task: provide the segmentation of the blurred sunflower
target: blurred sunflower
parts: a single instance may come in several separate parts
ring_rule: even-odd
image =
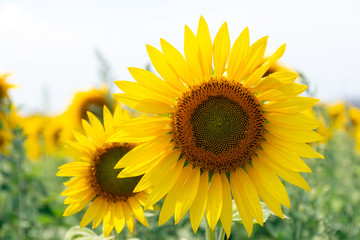
[[[280,71],[284,71],[296,73],[296,71],[291,68],[292,67],[286,66],[282,64],[277,61],[273,63],[272,63],[268,70],[267,70],[263,76],[264,77],[265,77],[273,73]],[[260,68],[266,61],[267,61],[269,57],[267,57],[263,59],[259,65]]]
[[[8,147],[11,141],[13,136],[11,132],[11,127],[10,129],[8,118],[6,114],[2,112],[0,112],[0,153],[7,155],[9,154],[9,152]]]
[[[40,156],[44,153],[44,134],[43,136],[44,127],[46,126],[49,119],[46,117],[39,115],[31,115],[33,116],[23,117],[19,117],[19,124],[23,129],[23,133],[25,137],[26,135],[25,144],[26,154],[29,159],[30,160],[34,162],[35,161],[39,160]]]
[[[62,148],[65,142],[69,140],[66,135],[66,132],[70,131],[70,129],[66,129],[66,127],[70,127],[65,124],[66,122],[66,116],[63,114],[58,116],[50,118],[48,123],[44,128],[44,132],[45,150],[47,154],[57,154],[61,153],[63,149]]]
[[[267,43],[267,37],[263,37],[250,46],[248,27],[238,37],[231,49],[227,23],[223,24],[212,43],[207,22],[201,16],[196,36],[186,25],[184,46],[185,58],[169,43],[161,39],[162,52],[147,44],[147,50],[153,65],[162,79],[148,71],[136,68],[128,68],[131,74],[137,82],[121,81],[114,82],[124,93],[115,94],[116,98],[135,110],[156,115],[145,119],[129,120],[121,124],[121,132],[107,141],[147,142],[133,149],[118,162],[115,168],[123,168],[118,177],[131,177],[145,174],[133,191],[141,191],[148,187],[154,186],[144,209],[154,204],[166,195],[159,218],[159,224],[163,224],[174,215],[176,224],[190,209],[190,220],[195,233],[205,212],[209,226],[213,229],[220,219],[226,233],[230,236],[232,220],[232,201],[231,192],[247,232],[251,235],[254,219],[263,226],[263,217],[259,196],[275,214],[284,219],[281,204],[290,208],[290,202],[286,191],[279,177],[304,189],[311,190],[299,172],[312,172],[300,157],[323,157],[305,143],[321,140],[321,136],[312,130],[318,127],[317,121],[300,113],[318,103],[317,99],[297,96],[308,87],[294,82],[298,74],[286,71],[280,71],[261,78],[284,53],[284,44],[258,68],[258,64],[262,61]]]
[[[82,119],[88,120],[87,111],[93,113],[98,119],[102,121],[103,117],[103,105],[107,106],[111,111],[112,109],[113,103],[112,99],[108,97],[110,91],[105,87],[101,89],[92,89],[88,91],[77,92],[74,97],[71,104],[68,109],[66,114],[67,116],[67,120],[70,129],[77,129],[77,130],[81,129],[81,125]]]
[[[81,220],[80,227],[84,227],[93,220],[93,228],[97,227],[103,220],[104,236],[107,237],[114,227],[118,233],[124,228],[125,220],[130,233],[133,230],[134,222],[132,215],[140,222],[148,227],[148,223],[144,215],[142,206],[148,195],[148,189],[138,192],[133,192],[134,188],[141,178],[141,176],[120,179],[116,177],[121,170],[115,170],[114,167],[118,160],[122,158],[129,151],[134,148],[135,144],[117,143],[107,143],[107,139],[111,138],[116,133],[115,126],[120,124],[121,121],[129,118],[127,112],[117,107],[113,118],[107,107],[104,105],[103,114],[104,127],[96,116],[90,112],[87,113],[90,124],[85,120],[82,122],[86,135],[74,131],[74,135],[77,141],[69,143],[70,150],[74,155],[76,161],[62,165],[56,176],[74,177],[69,181],[63,184],[68,187],[61,195],[67,196],[64,203],[69,205],[65,211],[64,216],[71,215],[83,209],[92,201]]]
[[[0,72],[0,100],[4,98],[8,98],[9,97],[8,94],[8,90],[9,88],[13,88],[15,86],[6,82],[8,77],[11,75],[9,73],[1,74]]]
[[[353,134],[355,139],[356,145],[356,149],[359,153],[360,151],[360,109],[359,109],[355,107],[351,107],[349,110],[349,114],[353,127]]]
[[[330,105],[328,105],[327,109],[329,116],[330,123],[330,127],[333,131],[334,129],[338,130],[344,130],[345,128],[345,124],[347,123],[348,119],[345,112],[346,108],[345,102],[341,101]]]

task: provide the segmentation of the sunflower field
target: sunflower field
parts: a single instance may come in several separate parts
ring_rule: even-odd
[[[251,32],[246,27],[231,45],[228,26],[225,21],[214,37],[210,35],[208,24],[201,15],[197,28],[184,27],[184,54],[164,39],[160,40],[161,49],[146,45],[151,64],[144,68],[128,67],[133,79],[115,82],[118,89],[110,89],[106,65],[102,61],[101,87],[79,91],[72,98],[72,102],[65,111],[56,115],[44,114],[23,115],[8,93],[17,89],[10,73],[0,73],[0,239],[64,239],[69,240],[108,239],[225,239],[295,240],[310,239],[360,239],[360,122],[360,107],[350,102],[327,103],[319,100],[310,80],[293,68],[285,65],[281,60],[286,48],[285,43],[271,53],[267,51],[267,36],[250,43]]]

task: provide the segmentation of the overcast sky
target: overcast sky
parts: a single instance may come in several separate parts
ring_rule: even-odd
[[[61,112],[68,105],[74,92],[99,85],[98,63],[94,54],[94,49],[98,48],[110,63],[115,79],[128,80],[132,79],[127,70],[128,66],[144,67],[149,61],[144,44],[160,47],[159,38],[165,38],[182,52],[185,23],[195,32],[201,14],[208,21],[212,39],[224,21],[228,23],[232,43],[245,27],[249,26],[251,43],[264,35],[269,35],[268,51],[272,51],[282,44],[287,42],[287,48],[281,62],[294,67],[304,73],[314,86],[318,87],[318,97],[322,100],[331,102],[339,99],[360,96],[360,1],[311,1],[307,0],[297,1],[199,1],[191,0],[171,1],[167,0],[117,1],[84,1],[0,0],[0,72],[11,71],[13,75],[10,80],[19,87],[11,91],[11,95],[16,105],[22,105],[22,112],[40,111],[44,109],[44,91],[49,96],[45,106],[51,113]]]

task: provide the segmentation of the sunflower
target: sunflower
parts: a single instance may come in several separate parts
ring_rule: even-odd
[[[346,104],[342,101],[336,103],[329,105],[328,104],[327,110],[329,115],[330,123],[330,128],[334,130],[344,130],[345,128],[345,124],[347,123],[348,119],[346,115]]]
[[[223,24],[212,42],[206,21],[201,17],[196,35],[185,25],[184,56],[165,40],[161,39],[162,52],[147,44],[147,50],[153,65],[161,78],[150,72],[139,68],[128,68],[136,82],[122,81],[115,82],[124,93],[113,94],[119,100],[135,110],[156,115],[143,119],[128,120],[121,125],[121,132],[108,141],[147,142],[132,150],[119,161],[115,168],[124,168],[119,174],[118,178],[144,175],[133,191],[141,191],[149,186],[154,187],[145,205],[145,209],[158,201],[166,195],[159,218],[159,224],[164,224],[173,214],[176,224],[189,210],[192,228],[195,234],[205,212],[209,227],[214,230],[219,218],[226,233],[230,236],[232,220],[232,197],[235,202],[245,227],[250,237],[253,226],[253,219],[263,226],[262,210],[259,197],[263,200],[272,211],[280,217],[284,218],[281,205],[290,207],[290,202],[286,191],[279,177],[310,192],[310,188],[299,172],[312,172],[300,157],[323,157],[305,143],[321,140],[320,135],[312,130],[318,126],[317,121],[300,113],[318,103],[317,99],[299,96],[308,86],[293,83],[297,77],[296,73],[285,71],[279,71],[262,78],[269,69],[284,53],[284,44],[258,68],[259,64],[262,61],[267,43],[267,37],[263,37],[250,46],[248,27],[240,34],[231,49],[227,23]]]
[[[264,77],[265,77],[273,73],[280,71],[284,71],[296,73],[297,72],[290,67],[282,64],[278,62],[280,61],[275,61],[277,62],[272,63],[268,70],[267,70],[263,76]],[[260,68],[268,59],[268,57],[267,57],[263,59],[259,65]]]
[[[68,187],[61,195],[67,196],[64,203],[69,205],[64,212],[64,216],[72,215],[86,207],[88,203],[92,202],[86,211],[80,223],[80,227],[84,227],[93,220],[93,229],[103,221],[104,234],[105,238],[111,232],[114,227],[118,233],[124,228],[125,221],[130,233],[133,230],[134,222],[132,215],[140,222],[144,225],[148,226],[148,222],[144,216],[143,209],[140,204],[144,205],[145,200],[148,195],[147,189],[139,192],[133,192],[134,188],[141,178],[141,176],[119,179],[116,177],[121,170],[115,170],[114,167],[117,161],[128,152],[136,146],[134,144],[118,143],[106,143],[108,139],[115,134],[115,126],[119,124],[122,120],[130,118],[127,112],[117,107],[113,118],[107,107],[104,106],[103,113],[104,127],[96,116],[90,112],[87,113],[90,123],[84,120],[82,122],[86,135],[76,132],[73,133],[77,141],[69,143],[70,150],[75,154],[76,161],[62,165],[56,176],[73,177],[70,181],[63,184]]]
[[[100,89],[93,88],[92,90],[77,92],[74,97],[71,104],[68,109],[66,114],[68,119],[69,127],[71,129],[75,129],[79,130],[81,127],[82,119],[88,120],[87,111],[92,112],[99,120],[103,120],[103,106],[106,105],[111,111],[113,103],[112,99],[108,98],[108,88],[104,87]]]
[[[356,149],[359,153],[360,151],[360,109],[359,109],[355,107],[351,107],[349,110],[349,115],[352,123],[353,129],[353,134],[355,139],[356,145]]]
[[[1,74],[0,72],[0,100],[4,98],[8,98],[9,96],[8,97],[8,92],[7,92],[9,88],[13,88],[15,86],[6,82],[7,78],[11,75],[7,73],[5,74]]]
[[[26,154],[29,160],[34,162],[39,160],[39,159],[44,152],[44,128],[47,124],[49,120],[48,118],[40,115],[32,115],[30,116],[24,117],[20,117],[19,119],[19,123],[20,125],[23,129],[24,136],[26,136],[25,143]]]
[[[50,154],[54,154],[58,153],[62,151],[62,147],[66,141],[71,140],[66,137],[66,132],[67,132],[71,129],[67,129],[65,128],[69,126],[63,123],[66,123],[65,115],[63,114],[61,115],[49,118],[49,122],[44,128],[44,135],[45,149],[46,153]]]

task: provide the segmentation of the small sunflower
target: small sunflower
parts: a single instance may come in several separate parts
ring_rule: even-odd
[[[330,124],[330,128],[333,130],[345,130],[345,126],[348,120],[347,116],[346,115],[346,104],[342,101],[336,103],[329,105],[328,105],[327,109],[329,116]]]
[[[56,154],[62,151],[62,147],[66,141],[71,140],[66,137],[66,132],[67,132],[71,129],[67,129],[65,128],[69,126],[63,123],[66,123],[65,115],[64,114],[54,117],[50,117],[49,122],[44,128],[44,135],[45,149],[46,153],[51,154]]]
[[[265,77],[273,73],[280,71],[284,71],[296,73],[296,71],[291,68],[292,67],[286,66],[282,64],[277,61],[273,63],[272,63],[268,70],[267,70],[263,76],[264,77]],[[259,65],[260,68],[269,58],[267,57],[263,59],[263,60]]]
[[[104,88],[100,89],[92,89],[88,91],[77,92],[74,97],[71,104],[68,109],[66,115],[67,115],[69,124],[71,129],[81,129],[81,125],[82,119],[88,120],[87,111],[92,112],[99,120],[103,120],[103,105],[107,106],[111,111],[113,103],[112,100],[107,96],[109,95],[108,90],[105,86]]]
[[[7,73],[5,74],[1,74],[0,72],[0,100],[4,98],[8,98],[9,97],[8,94],[8,90],[9,88],[13,88],[15,86],[6,82],[7,78],[11,75]]]
[[[165,223],[173,214],[177,224],[189,209],[192,228],[196,233],[205,211],[209,226],[213,229],[220,218],[226,234],[230,236],[232,220],[232,197],[235,202],[247,232],[251,235],[254,219],[263,226],[262,210],[259,197],[263,200],[272,211],[280,217],[284,218],[281,205],[290,207],[290,202],[286,191],[279,177],[310,192],[310,188],[299,172],[312,172],[300,157],[323,157],[305,143],[321,140],[320,135],[312,130],[318,126],[317,121],[300,113],[318,103],[317,99],[299,96],[308,86],[294,83],[297,74],[285,71],[279,71],[262,78],[272,64],[282,56],[285,49],[284,44],[258,68],[259,64],[262,61],[267,43],[267,37],[262,38],[249,46],[249,33],[247,27],[238,37],[231,49],[227,23],[223,24],[212,43],[207,22],[201,16],[196,36],[186,25],[184,47],[185,57],[165,40],[161,39],[162,52],[148,45],[147,50],[153,65],[162,78],[146,70],[135,68],[128,68],[136,82],[122,81],[115,82],[124,93],[115,94],[116,98],[136,110],[157,115],[141,120],[129,120],[121,125],[122,132],[108,141],[148,141],[140,146],[136,147],[120,160],[114,168],[123,168],[118,177],[131,177],[145,174],[134,190],[139,192],[150,186],[154,187],[144,208],[151,206],[166,195],[159,218],[159,224]]]
[[[91,202],[84,215],[79,226],[84,227],[93,220],[93,228],[97,227],[103,220],[104,236],[107,237],[114,227],[118,233],[124,228],[125,221],[130,232],[133,230],[134,223],[133,214],[139,222],[148,227],[148,223],[144,215],[142,206],[148,195],[148,188],[136,193],[132,191],[141,178],[141,176],[120,179],[116,176],[122,171],[114,168],[115,164],[128,152],[136,146],[134,144],[118,143],[107,143],[107,140],[116,134],[115,126],[119,125],[120,121],[130,118],[127,112],[117,107],[113,118],[107,107],[104,105],[103,114],[104,127],[96,116],[90,112],[87,113],[90,123],[84,120],[82,122],[86,135],[74,131],[74,135],[77,141],[69,143],[70,150],[75,154],[76,161],[62,165],[56,176],[74,177],[69,181],[63,184],[68,187],[61,195],[67,196],[64,203],[69,205],[65,211],[64,216],[71,215],[83,209]]]

